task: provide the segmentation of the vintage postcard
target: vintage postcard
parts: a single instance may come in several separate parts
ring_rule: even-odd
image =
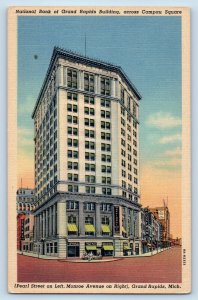
[[[8,286],[10,293],[70,293],[127,294],[148,293],[169,294],[190,293],[191,289],[190,168],[190,8],[184,7],[28,7],[9,7],[8,12],[8,166],[9,273]]]

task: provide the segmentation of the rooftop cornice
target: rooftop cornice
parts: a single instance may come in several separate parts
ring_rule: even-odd
[[[61,58],[61,57],[69,60],[85,64],[85,65],[92,66],[118,73],[120,76],[127,84],[132,90],[139,100],[142,98],[140,94],[133,83],[130,80],[121,67],[108,62],[107,62],[97,59],[85,56],[76,52],[55,46],[53,50],[52,56],[50,62],[45,78],[38,97],[32,114],[32,118],[33,118],[37,107],[44,90],[49,76],[52,70],[53,65],[57,58]]]

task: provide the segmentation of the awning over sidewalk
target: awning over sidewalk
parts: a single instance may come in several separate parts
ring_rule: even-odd
[[[113,245],[103,245],[103,249],[106,251],[113,251],[114,250]]]
[[[132,250],[129,246],[125,245],[127,246],[124,245],[123,249],[126,250]]]
[[[92,251],[97,250],[97,246],[95,245],[86,245],[86,250],[88,251]]]
[[[73,232],[77,232],[78,230],[77,226],[75,225],[77,224],[70,223],[69,222],[67,226],[68,230],[68,231]]]

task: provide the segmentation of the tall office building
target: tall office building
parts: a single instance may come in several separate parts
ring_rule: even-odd
[[[35,178],[36,208],[34,213],[35,217],[34,250],[43,254],[61,257],[82,257],[84,252],[91,252],[95,254],[121,256],[141,252],[141,241],[139,173],[139,106],[140,94],[124,72],[121,67],[55,47],[52,56],[48,70],[32,115],[34,120],[35,162]]]

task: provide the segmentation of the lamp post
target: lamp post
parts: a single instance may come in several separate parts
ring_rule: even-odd
[[[42,246],[42,255],[45,255],[44,246],[45,238],[41,238]]]

